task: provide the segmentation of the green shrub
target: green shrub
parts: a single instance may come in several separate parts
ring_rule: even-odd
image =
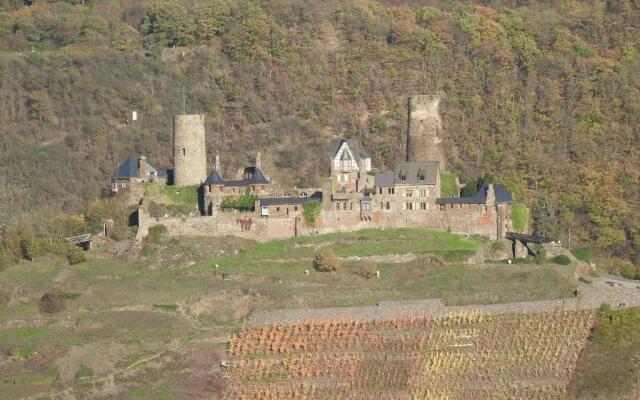
[[[32,261],[35,258],[41,254],[41,249],[39,241],[37,238],[32,237],[22,241],[21,245],[22,255],[24,259]]]
[[[10,300],[11,298],[11,294],[5,291],[0,290],[0,307],[4,307]]]
[[[313,260],[313,265],[316,270],[323,272],[334,272],[338,270],[341,265],[340,261],[335,254],[330,248],[322,248],[318,254],[316,254]]]
[[[167,209],[165,205],[152,201],[150,201],[148,205],[148,211],[150,216],[157,219],[162,218],[166,213],[167,215]]]
[[[165,225],[159,224],[160,225],[155,225],[149,228],[149,232],[148,237],[150,242],[155,244],[159,244],[163,235],[167,232],[167,228]]]
[[[249,192],[248,188],[247,191],[242,195],[239,198],[229,197],[224,198],[220,206],[223,209],[237,209],[241,211],[251,211],[255,210],[255,203],[258,199],[257,196]]]
[[[536,255],[533,256],[533,262],[537,264],[543,264],[546,260],[546,252],[545,248],[541,245],[536,245],[535,248]]]
[[[61,292],[57,291],[51,291],[43,295],[40,300],[38,306],[41,312],[48,313],[56,313],[63,310],[65,307],[65,300],[64,296]]]
[[[303,204],[303,213],[306,225],[310,227],[315,226],[315,222],[316,218],[320,215],[320,211],[321,206],[320,202],[316,201],[309,201]]]
[[[567,265],[571,264],[571,260],[568,256],[564,255],[560,255],[553,257],[552,260],[555,263],[561,265]]]
[[[513,203],[511,206],[511,212],[513,228],[515,232],[522,232],[526,229],[529,217],[529,211],[525,205],[521,203]]]
[[[356,273],[366,279],[369,279],[375,277],[376,275],[377,270],[374,264],[370,262],[364,262],[359,265],[357,270]]]
[[[168,312],[174,312],[178,310],[178,305],[174,304],[153,304],[152,306],[154,310],[156,310]]]
[[[144,257],[148,257],[153,255],[155,253],[155,249],[153,247],[149,246],[144,246],[141,251],[141,252]]]
[[[81,263],[87,260],[83,250],[75,246],[70,246],[68,251],[66,255],[68,261],[70,265],[73,265]]]
[[[491,249],[496,250],[504,250],[505,246],[505,243],[501,241],[494,241],[491,245]]]

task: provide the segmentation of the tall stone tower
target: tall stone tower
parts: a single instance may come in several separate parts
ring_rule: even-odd
[[[204,115],[200,114],[194,115],[174,115],[174,149],[173,156],[174,176],[174,186],[185,186],[199,184],[203,182],[207,177],[206,164],[207,166],[206,156]]]
[[[438,109],[441,97],[433,95],[417,95],[409,97],[408,104],[407,156],[406,157],[407,161],[440,161],[440,168],[445,169],[445,160],[442,139],[442,121],[440,117]]]

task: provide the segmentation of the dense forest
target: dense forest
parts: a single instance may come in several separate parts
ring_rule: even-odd
[[[407,95],[441,93],[449,169],[457,171],[463,180],[490,179],[503,183],[532,208],[540,192],[548,193],[558,215],[557,237],[566,242],[570,229],[574,244],[594,248],[628,269],[640,263],[640,0],[541,1],[529,0],[442,1],[327,0],[178,0],[166,1],[100,0],[48,2],[36,0],[28,7],[20,0],[0,0],[0,215],[6,230],[34,219],[41,223],[61,213],[79,215],[108,188],[109,178],[116,165],[132,152],[142,152],[161,166],[170,166],[172,113],[206,113],[208,155],[220,152],[227,175],[251,160],[261,149],[266,172],[283,184],[303,186],[316,185],[327,170],[325,146],[329,137],[359,137],[380,168],[390,167],[403,154]],[[134,109],[139,115],[137,122],[130,119]]]

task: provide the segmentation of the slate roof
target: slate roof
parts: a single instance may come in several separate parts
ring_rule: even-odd
[[[395,173],[393,172],[380,172],[375,175],[375,187],[392,187],[394,186],[395,178]]]
[[[207,178],[204,183],[206,185],[220,185],[232,187],[233,186],[246,186],[258,184],[268,184],[270,183],[259,168],[254,166],[250,167],[247,167],[244,169],[243,176],[248,175],[251,177],[247,179],[231,180],[224,180],[218,172],[214,169]]]
[[[137,154],[132,154],[121,164],[118,167],[114,172],[111,179],[124,179],[139,178],[138,161],[140,156]],[[167,178],[167,171],[163,169],[157,167],[148,159],[146,160],[147,166],[147,171],[156,171],[159,178]]]
[[[486,204],[488,184],[483,184],[478,190],[473,197],[461,197],[443,198],[439,198],[436,200],[436,204]],[[493,184],[496,203],[505,203],[509,204],[513,202],[512,196],[506,188],[501,184]]]
[[[212,171],[206,179],[203,184],[208,185],[224,185],[224,181],[216,169],[213,169]]]
[[[303,198],[299,197],[295,198],[278,198],[260,199],[260,206],[281,205],[300,205],[310,201],[322,201],[322,193],[317,192],[310,197]]]
[[[359,163],[361,159],[371,158],[368,152],[361,146],[360,142],[356,139],[348,139],[340,138],[338,139],[332,139],[329,144],[330,150],[330,158],[333,160],[337,154],[338,151],[345,141],[353,154],[357,163]]]
[[[375,187],[391,187],[395,185],[413,185],[428,184],[433,185],[437,184],[439,165],[439,161],[400,161],[392,172],[382,172],[375,175]]]

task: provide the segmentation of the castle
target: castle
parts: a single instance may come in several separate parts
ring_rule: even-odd
[[[436,96],[412,96],[408,101],[408,119],[406,159],[397,162],[392,171],[376,171],[368,152],[355,139],[334,139],[329,142],[327,158],[329,176],[324,179],[321,188],[301,190],[286,190],[275,188],[262,170],[260,153],[256,156],[256,164],[243,169],[240,175],[229,180],[223,177],[219,155],[212,170],[207,175],[204,130],[204,115],[178,115],[174,117],[174,154],[173,184],[177,186],[200,185],[200,216],[151,218],[143,201],[139,211],[139,239],[143,238],[151,225],[164,224],[170,234],[205,235],[215,236],[230,235],[264,241],[306,235],[374,228],[428,227],[466,235],[480,235],[492,239],[502,239],[511,228],[511,196],[504,186],[497,184],[484,184],[473,197],[441,197],[441,173],[446,169],[442,123],[439,111],[440,98]],[[139,173],[143,182],[153,180],[151,176]],[[137,162],[149,171],[147,164]],[[159,179],[161,171],[157,171],[155,180]]]

